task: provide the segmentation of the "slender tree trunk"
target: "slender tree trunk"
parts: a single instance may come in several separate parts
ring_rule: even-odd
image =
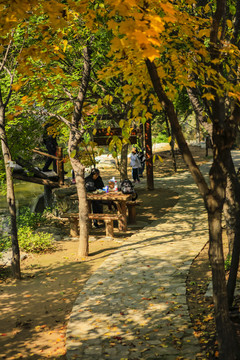
[[[225,207],[225,213],[229,246],[229,255],[231,255],[231,261],[229,277],[227,282],[228,300],[229,307],[231,307],[233,302],[239,265],[240,247],[240,186],[232,159],[230,151],[228,157],[226,160],[226,165],[228,173],[227,180],[226,200],[224,205]]]
[[[70,131],[68,147],[69,156],[71,163],[73,169],[75,174],[76,185],[78,198],[79,216],[79,239],[78,256],[78,260],[82,259],[88,256],[89,248],[88,242],[89,234],[89,222],[88,215],[89,211],[88,206],[86,195],[86,190],[85,186],[84,173],[85,168],[81,163],[79,159],[78,145],[81,138],[81,134],[75,129],[71,129]]]
[[[152,142],[151,125],[151,121],[149,120],[147,120],[145,124],[145,136],[146,164],[147,182],[147,186],[148,190],[152,190],[154,189],[153,170],[153,166],[152,147]]]
[[[128,157],[127,159],[128,151],[128,144],[124,144],[122,145],[121,156],[121,162],[119,166],[120,173],[120,177],[121,181],[128,178],[127,170],[128,162]]]
[[[236,217],[235,219],[236,207],[235,196],[232,183],[229,174],[227,177],[226,196],[226,198],[224,203],[223,210],[224,217],[226,224],[226,232],[228,240],[228,256],[231,256],[233,249],[234,240],[235,236],[235,231]]]
[[[7,187],[7,200],[11,221],[11,229],[12,251],[12,269],[14,278],[21,279],[20,262],[20,253],[18,241],[17,231],[16,212],[16,208],[14,188],[12,175],[11,170],[9,163],[11,160],[11,154],[8,146],[6,133],[5,130],[5,113],[4,108],[2,105],[0,108],[0,135],[2,151],[5,166]]]
[[[166,113],[165,116],[166,114],[165,119],[167,128],[169,137],[171,137],[170,144],[171,149],[171,153],[173,164],[174,173],[175,172],[177,172],[177,167],[175,154],[174,149],[174,143],[175,145],[174,139],[174,135],[172,131],[172,129],[170,129],[169,123]]]
[[[79,160],[80,156],[79,145],[82,140],[82,136],[86,130],[85,131],[84,122],[82,118],[82,112],[87,90],[90,77],[91,69],[91,51],[90,46],[86,46],[83,50],[83,54],[84,62],[82,74],[81,82],[77,98],[74,104],[74,109],[72,118],[72,122],[70,126],[70,133],[69,137],[68,150],[71,163],[75,176],[77,190],[79,205],[79,227],[80,231],[79,240],[78,259],[84,258],[88,256],[89,248],[88,242],[89,236],[89,226],[88,211],[89,213],[88,205],[86,197],[86,192],[84,176],[84,167]]]
[[[86,196],[86,193],[84,177],[84,167],[79,160],[71,158],[71,164],[75,174],[76,183],[77,191],[79,206],[79,239],[78,256],[78,260],[80,260],[87,257],[89,252],[89,245],[88,241],[89,235],[89,227],[88,212],[89,214],[88,204]]]
[[[209,233],[210,246],[209,247],[209,256],[212,272],[213,293],[213,297],[217,335],[220,357],[221,360],[237,360],[239,354],[236,339],[236,335],[229,317],[227,292],[222,241],[222,215],[223,205],[225,198],[225,183],[226,179],[223,173],[222,166],[221,167],[215,159],[210,172],[211,186],[211,193],[207,196],[205,201],[208,213]]]
[[[199,123],[201,124],[209,135],[212,136],[212,124],[207,122],[207,118],[206,114],[204,117],[204,108],[200,102],[199,97],[200,97],[198,92],[197,89],[198,88],[187,88],[187,91],[189,99],[191,103],[196,116],[196,121],[198,124],[198,129],[199,127]]]

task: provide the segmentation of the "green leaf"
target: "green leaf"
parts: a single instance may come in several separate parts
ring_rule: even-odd
[[[76,156],[76,150],[74,150],[70,153],[70,157],[73,158]]]

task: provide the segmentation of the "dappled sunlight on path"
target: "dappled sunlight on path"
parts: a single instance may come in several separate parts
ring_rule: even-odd
[[[192,261],[208,240],[207,214],[204,208],[204,204],[192,179],[188,173],[184,173],[175,176],[155,180],[155,187],[170,189],[176,192],[180,195],[178,203],[162,217],[133,235],[105,261],[93,276],[88,280],[84,289],[78,297],[72,312],[67,331],[67,359],[109,359],[113,360],[128,359],[164,359],[168,360],[181,359],[187,360],[202,359],[198,342],[193,334],[186,301],[186,278]],[[203,173],[208,174],[210,165],[206,164],[201,167]]]

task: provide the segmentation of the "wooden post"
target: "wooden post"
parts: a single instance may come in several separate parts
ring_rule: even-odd
[[[59,185],[63,185],[64,183],[64,172],[63,155],[63,149],[60,147],[58,147],[57,150],[57,172],[59,179]]]
[[[75,217],[71,217],[73,218],[69,218],[70,224],[70,237],[78,237],[79,235],[79,226],[78,228],[79,223],[79,219]]]
[[[134,202],[128,202],[127,206],[128,210],[128,218],[129,224],[136,224],[136,203]]]
[[[113,220],[109,219],[105,219],[106,233],[106,237],[110,237],[112,238],[114,237],[113,224]]]
[[[149,120],[147,120],[145,124],[145,137],[146,157],[146,164],[147,182],[147,186],[148,190],[153,190],[154,188],[153,171],[153,167],[152,148],[152,144],[151,125],[151,121]]]
[[[52,201],[53,203],[52,194],[52,187],[48,185],[44,185],[44,204],[45,208],[52,208]]]

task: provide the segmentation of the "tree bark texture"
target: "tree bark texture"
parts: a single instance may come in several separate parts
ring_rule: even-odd
[[[238,359],[238,351],[236,339],[232,324],[229,317],[227,292],[222,241],[222,213],[225,197],[226,179],[221,162],[215,159],[210,172],[210,183],[211,191],[205,201],[208,213],[209,233],[209,256],[212,272],[213,293],[213,297],[215,316],[218,343],[220,355],[220,359],[225,360],[234,360]]]
[[[226,232],[228,240],[228,256],[231,256],[233,249],[234,240],[235,236],[235,226],[236,220],[235,216],[236,208],[235,196],[232,183],[229,175],[227,175],[227,176],[226,197],[223,208],[223,212],[226,225]]]
[[[154,189],[153,170],[153,165],[152,146],[152,142],[151,125],[151,121],[149,120],[147,120],[145,124],[145,142],[146,162],[146,166],[147,182],[147,186],[148,190],[152,190]]]
[[[207,117],[203,115],[204,113],[204,108],[199,99],[199,95],[196,88],[187,88],[187,91],[189,99],[191,103],[196,117],[198,122],[202,125],[208,134],[212,137],[212,124],[207,122]]]
[[[121,181],[128,178],[127,170],[128,162],[128,156],[127,158],[128,152],[128,144],[124,144],[122,145],[121,156],[121,163],[119,164],[120,176]]]
[[[7,201],[10,215],[11,223],[11,230],[12,252],[12,262],[11,260],[13,276],[17,279],[21,279],[20,260],[20,252],[19,248],[17,232],[16,209],[16,205],[15,198],[13,181],[12,176],[11,169],[9,165],[9,161],[11,161],[11,155],[7,140],[5,128],[5,110],[3,105],[0,105],[0,135],[2,152],[5,166],[7,187]]]
[[[226,197],[224,205],[225,209],[224,213],[226,221],[226,227],[229,245],[229,255],[231,255],[231,262],[229,275],[227,284],[228,300],[228,304],[230,308],[233,302],[239,265],[240,247],[240,186],[232,159],[230,151],[225,163],[227,170],[227,178]]]
[[[181,129],[174,107],[173,103],[168,99],[162,87],[161,81],[160,81],[155,64],[148,59],[146,61],[147,68],[155,91],[162,106],[165,110],[171,125],[171,126],[184,160],[190,171],[192,175],[194,180],[198,187],[201,195],[205,197],[209,190],[205,180],[196,163],[190,151]]]
[[[89,235],[89,223],[88,214],[89,212],[86,194],[84,175],[84,167],[78,159],[71,158],[71,164],[75,174],[76,183],[77,191],[79,206],[79,237],[78,256],[78,260],[80,260],[87,257],[89,252],[89,245],[88,241]]]
[[[173,131],[172,130],[170,126],[169,127],[169,122],[167,116],[166,116],[165,120],[168,132],[169,137],[171,138],[170,142],[171,152],[172,159],[174,172],[177,172],[177,167],[175,154],[174,147],[175,144]]]
[[[82,118],[82,111],[90,77],[91,69],[91,60],[90,53],[91,55],[90,47],[86,46],[83,50],[83,56],[84,62],[80,87],[76,101],[74,105],[74,110],[72,118],[72,122],[70,128],[70,132],[68,146],[68,150],[71,163],[75,176],[77,190],[79,205],[79,227],[80,231],[79,238],[78,259],[84,258],[88,256],[89,248],[88,240],[89,238],[89,228],[88,211],[89,213],[88,205],[86,197],[86,193],[84,175],[84,167],[81,163],[80,158],[79,145],[82,140],[82,136],[86,130],[84,126],[84,121]]]

